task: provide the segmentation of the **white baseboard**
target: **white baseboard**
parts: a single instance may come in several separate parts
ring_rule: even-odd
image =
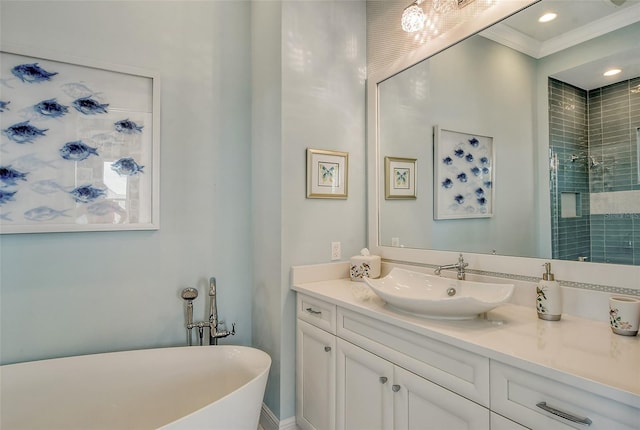
[[[284,420],[279,420],[267,406],[263,403],[261,411],[259,424],[262,430],[299,430],[297,426],[295,421],[295,417],[291,417]]]

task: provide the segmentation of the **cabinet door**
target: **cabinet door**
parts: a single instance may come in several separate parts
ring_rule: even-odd
[[[348,342],[338,338],[337,367],[337,413],[336,429],[341,430],[380,430],[393,428],[393,407],[392,394],[393,364]]]
[[[527,430],[527,428],[498,414],[491,412],[491,430]]]
[[[472,430],[488,430],[490,426],[490,414],[488,409],[397,366],[394,372],[394,430],[426,430],[431,429],[438,430],[442,429],[453,430],[459,429]]]
[[[301,429],[328,430],[335,429],[335,355],[336,337],[322,330],[303,321],[297,320],[296,351],[296,422]]]

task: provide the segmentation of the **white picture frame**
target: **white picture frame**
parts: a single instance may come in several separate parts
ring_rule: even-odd
[[[0,53],[0,140],[0,234],[159,229],[160,80],[156,73],[121,66],[107,65],[81,59],[56,56],[28,51],[21,48],[2,46]]]
[[[477,218],[488,218],[493,216],[495,189],[495,168],[494,145],[493,137],[449,130],[434,126],[434,220]]]

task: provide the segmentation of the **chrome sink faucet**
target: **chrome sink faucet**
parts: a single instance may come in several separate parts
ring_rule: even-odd
[[[465,280],[465,269],[469,264],[465,262],[462,254],[459,254],[459,258],[457,263],[453,264],[438,266],[434,271],[434,275],[440,275],[442,270],[451,269],[457,269],[457,280]]]

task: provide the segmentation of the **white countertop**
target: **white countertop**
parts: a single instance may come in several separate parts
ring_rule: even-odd
[[[608,324],[598,321],[588,320],[565,314],[559,322],[538,320],[535,309],[511,304],[502,305],[487,314],[487,319],[460,321],[450,321],[421,318],[391,309],[363,283],[351,281],[347,278],[327,281],[295,283],[292,290],[326,301],[384,322],[517,367],[635,407],[640,407],[640,336],[630,337],[613,334]]]

